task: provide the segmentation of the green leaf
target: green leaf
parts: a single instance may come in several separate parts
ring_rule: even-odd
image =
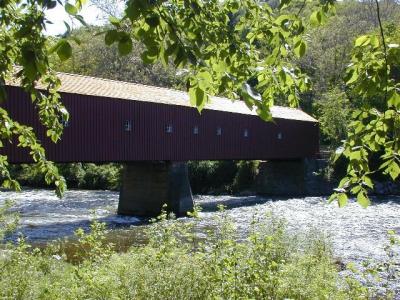
[[[296,18],[292,15],[282,14],[283,15],[279,15],[276,19],[274,23],[278,24],[282,26],[286,26],[284,25],[288,22],[287,21],[295,19]]]
[[[168,56],[165,51],[165,48],[161,48],[160,50],[159,57],[161,62],[165,69],[168,65]]]
[[[267,122],[271,121],[273,119],[272,116],[271,112],[268,109],[264,108],[262,109],[257,109],[257,111],[256,111],[259,117],[263,120]]]
[[[358,161],[361,160],[361,151],[352,151],[349,156],[349,158],[352,162],[352,160]]]
[[[357,194],[357,201],[361,206],[365,208],[369,206],[370,205],[370,201],[368,197],[366,195],[364,191],[362,191]]]
[[[196,75],[198,82],[199,86],[202,90],[206,90],[211,86],[212,82],[212,78],[211,74],[207,71],[201,71]]]
[[[400,108],[400,94],[399,94],[395,91],[393,91],[388,100],[388,105],[389,107],[392,106],[396,108]]]
[[[185,49],[183,47],[179,47],[177,51],[176,56],[174,62],[175,66],[178,68],[182,67],[185,63],[186,59],[187,58]]]
[[[282,8],[288,4],[289,4],[291,0],[280,0],[280,4],[279,7]]]
[[[77,15],[79,14],[75,15],[75,19],[79,21],[83,26],[88,26],[88,25],[85,21],[82,15]]]
[[[118,49],[119,53],[121,56],[129,54],[132,50],[133,45],[132,42],[131,38],[128,36],[126,36],[120,40],[118,44]]]
[[[56,7],[57,3],[57,1],[47,1],[46,5],[47,9],[52,9]]]
[[[302,40],[297,43],[296,44],[294,50],[294,54],[295,52],[296,56],[300,58],[303,57],[306,52],[306,47],[307,47],[305,42]]]
[[[63,21],[64,25],[65,25],[66,31],[64,34],[64,37],[66,37],[70,35],[71,34],[71,30],[72,30],[70,25],[65,21]]]
[[[117,31],[115,30],[109,30],[105,35],[105,44],[109,46],[110,45],[111,45],[119,39],[119,35]]]
[[[68,41],[63,39],[57,49],[57,54],[61,61],[64,61],[68,59],[72,56],[72,48]]]
[[[374,185],[373,184],[372,180],[369,177],[365,176],[361,179],[363,180],[363,184],[368,187],[372,189]]]
[[[400,168],[398,164],[393,160],[394,161],[390,164],[389,169],[389,175],[391,176],[392,180],[394,180],[399,176],[400,172]]]
[[[358,37],[355,42],[355,46],[358,47],[368,45],[370,42],[370,37],[366,35],[361,35],[363,36]]]
[[[76,15],[78,13],[78,9],[73,5],[67,2],[65,5],[65,10],[68,14],[72,15]]]
[[[353,83],[358,80],[359,76],[358,72],[356,70],[352,69],[348,72],[347,76],[348,80],[347,78],[346,84],[349,85]]]
[[[196,86],[197,87],[193,87],[189,88],[189,94],[190,102],[192,106],[196,106],[200,113],[206,104],[208,99],[208,97],[204,91],[200,87]]]
[[[117,18],[113,16],[110,16],[109,19],[110,23],[114,25],[115,26],[119,27],[120,25],[120,20]]]
[[[341,193],[337,195],[337,198],[339,207],[344,207],[348,202],[348,198],[346,194],[345,193]]]
[[[338,194],[337,193],[333,193],[328,199],[328,203],[330,203],[336,200],[337,200]]]
[[[311,14],[310,18],[310,22],[312,26],[317,26],[321,25],[322,21],[322,12],[320,11],[315,11]]]
[[[171,55],[175,52],[178,47],[178,44],[176,43],[172,43],[174,44],[169,45],[165,51],[166,55],[170,56]]]
[[[146,50],[147,51],[144,51],[141,55],[142,61],[146,64],[150,64],[154,63],[157,59],[158,56],[154,54],[153,54]]]
[[[138,19],[140,15],[140,11],[138,5],[135,5],[135,1],[129,1],[127,6],[125,10],[125,13],[126,15],[132,22]]]

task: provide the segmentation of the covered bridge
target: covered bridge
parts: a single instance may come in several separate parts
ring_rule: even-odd
[[[319,143],[318,134],[318,122],[301,110],[276,106],[272,108],[274,122],[264,122],[241,101],[232,101],[226,98],[212,97],[212,102],[205,107],[201,114],[190,105],[187,93],[169,89],[71,74],[59,73],[62,84],[60,91],[63,102],[70,114],[70,118],[59,143],[53,144],[45,135],[29,97],[19,86],[8,86],[9,101],[4,105],[12,117],[25,124],[29,124],[40,131],[39,135],[50,159],[59,162],[119,162],[153,160],[185,161],[190,160],[253,159],[267,160],[312,157],[318,152]],[[12,148],[9,154],[10,162],[29,162],[29,156],[20,149]]]
[[[121,196],[135,192],[143,186],[148,190],[161,190],[167,193],[163,199],[171,198],[171,186],[183,186],[181,178],[186,177],[187,171],[185,164],[171,162],[184,162],[190,160],[220,160],[227,159],[250,160],[287,160],[314,157],[319,149],[319,132],[317,120],[300,110],[276,106],[272,108],[273,122],[264,122],[241,101],[232,101],[226,98],[212,97],[200,115],[196,108],[191,107],[187,93],[170,89],[71,74],[59,73],[62,85],[59,90],[62,100],[70,115],[60,142],[54,144],[47,138],[28,95],[16,84],[8,84],[7,91],[9,100],[2,106],[9,111],[11,117],[36,129],[49,159],[58,162],[119,162],[127,164]],[[31,161],[26,150],[10,146],[6,151],[11,163],[23,163]],[[134,209],[119,209],[123,213],[148,214],[146,210],[138,212]],[[148,193],[138,202],[151,201],[155,194]],[[162,176],[162,186],[148,182]]]

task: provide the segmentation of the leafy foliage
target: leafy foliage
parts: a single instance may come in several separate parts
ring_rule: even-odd
[[[182,78],[177,75],[177,71],[172,67],[165,69],[161,63],[157,63],[149,65],[142,62],[140,54],[144,49],[143,45],[135,41],[132,42],[132,50],[129,54],[122,57],[119,55],[117,45],[107,46],[104,40],[104,36],[98,34],[110,27],[84,27],[71,31],[71,37],[79,39],[81,44],[72,44],[72,55],[68,61],[61,61],[58,56],[53,54],[50,59],[53,64],[53,68],[58,71],[98,77],[157,86],[173,87],[177,88],[183,86]],[[56,39],[53,43],[57,43]]]
[[[32,101],[37,109],[40,121],[47,130],[47,135],[54,143],[60,139],[63,127],[61,120],[68,120],[68,113],[62,104],[57,89],[60,85],[60,81],[51,70],[48,59],[47,39],[43,31],[46,25],[45,12],[52,9],[57,5],[57,1],[0,1],[0,101],[14,101],[6,97],[5,86],[8,80],[18,80],[23,89],[30,95]],[[13,120],[4,109],[0,109],[0,146],[4,147],[4,142],[10,142],[14,139],[18,140],[18,146],[30,149],[30,154],[33,160],[45,175],[46,183],[54,183],[58,195],[61,196],[66,187],[64,179],[59,174],[54,164],[46,159],[44,149],[40,144],[32,128]],[[4,179],[2,187],[19,189],[19,184],[10,176],[6,155],[0,155],[0,174]],[[67,59],[71,53],[71,47],[67,39],[61,39],[52,51],[56,51],[61,59]],[[65,7],[66,11],[78,17],[77,13],[83,4],[81,0],[77,0],[76,5],[67,3]],[[43,85],[43,89],[39,90],[35,87],[39,82]]]
[[[4,203],[5,204],[0,206],[0,242],[4,239],[7,234],[13,232],[16,228],[18,224],[19,219],[17,214],[10,211],[13,205],[13,201],[7,201]]]
[[[56,165],[60,173],[65,179],[69,187],[75,188],[92,189],[105,189],[114,190],[118,189],[120,185],[121,165],[117,164],[108,164],[96,165],[92,163],[71,163],[69,164],[58,164]],[[46,182],[42,172],[34,165],[22,164],[24,165],[12,165],[10,168],[11,174],[23,185],[34,187],[46,187]]]
[[[322,134],[322,143],[327,144],[334,147],[339,145],[347,136],[347,130],[348,120],[351,114],[350,102],[345,93],[336,88],[326,93],[322,94],[321,99],[314,102],[314,109],[316,110],[316,114],[319,121]]]
[[[350,62],[354,41],[358,36],[367,34],[374,30],[377,26],[376,9],[373,2],[365,1],[357,1],[347,0],[336,3],[336,14],[326,19],[326,23],[322,26],[306,28],[308,44],[307,52],[298,62],[299,66],[310,78],[313,85],[311,93],[316,103],[323,95],[333,89],[338,89],[343,92],[350,93],[345,84],[346,67]],[[400,18],[400,6],[394,1],[385,1],[384,5],[381,5],[381,14],[383,22],[389,22]],[[312,8],[305,7],[304,15],[306,16],[312,13]],[[302,108],[307,99],[302,96]]]
[[[189,171],[189,178],[192,192],[196,194],[213,193],[236,193],[251,188],[254,183],[258,170],[258,161],[234,161],[227,160],[223,161],[190,161],[188,165]]]
[[[106,43],[117,43],[119,48],[125,49],[132,38],[141,41],[147,48],[142,54],[143,61],[149,63],[159,60],[166,66],[171,62],[178,68],[187,68],[187,86],[192,104],[197,106],[200,111],[208,101],[210,94],[223,94],[231,98],[242,98],[250,108],[254,107],[263,119],[271,120],[269,109],[277,98],[286,98],[291,106],[298,105],[299,93],[309,88],[308,80],[291,62],[292,57],[305,55],[306,44],[302,37],[304,30],[303,21],[295,15],[276,14],[267,3],[257,3],[253,1],[210,1],[206,3],[199,1],[187,1],[151,2],[136,0],[127,2],[125,14],[120,21],[113,19],[114,29],[109,30],[105,35]],[[131,34],[126,33],[123,29],[124,22],[129,22]]]
[[[22,240],[15,246],[9,245],[7,256],[0,256],[0,266],[2,273],[0,280],[0,296],[4,298],[33,299],[187,299],[224,299],[228,298],[247,299],[374,299],[377,295],[374,290],[363,286],[358,280],[351,276],[340,277],[328,242],[320,235],[314,232],[306,233],[302,236],[295,237],[286,230],[285,221],[270,215],[255,215],[250,231],[239,243],[235,225],[225,211],[218,212],[213,222],[216,226],[208,231],[206,240],[196,233],[201,225],[201,212],[195,210],[193,219],[184,222],[178,221],[163,212],[147,230],[148,244],[129,248],[124,254],[113,251],[114,246],[106,242],[106,229],[103,223],[94,222],[89,233],[78,229],[76,244],[80,251],[74,253],[80,257],[70,257],[57,246],[53,245],[41,250],[33,249]]]
[[[347,193],[355,194],[359,203],[365,207],[369,204],[367,189],[374,187],[370,176],[378,170],[372,170],[369,162],[372,155],[376,153],[380,155],[381,160],[379,171],[390,176],[392,180],[396,180],[400,174],[400,165],[399,154],[400,138],[399,134],[400,126],[399,118],[400,100],[400,83],[394,70],[400,65],[400,47],[398,42],[383,34],[383,27],[381,35],[364,35],[356,38],[352,58],[352,63],[347,70],[347,83],[352,89],[354,93],[363,105],[352,113],[352,120],[348,129],[348,137],[339,153],[345,156],[349,161],[346,177],[340,182],[338,192],[332,195],[331,199],[338,199],[340,205],[347,204]],[[371,104],[377,101],[379,105]]]

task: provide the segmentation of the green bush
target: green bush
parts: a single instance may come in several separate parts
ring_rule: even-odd
[[[97,165],[89,163],[84,165],[84,174],[82,179],[79,183],[79,188],[94,189],[107,189],[114,190],[119,188],[120,184],[121,169],[122,169],[121,165],[115,164],[111,164]]]
[[[347,137],[347,130],[352,108],[349,100],[346,94],[337,88],[333,88],[333,89],[321,95],[320,99],[313,104],[316,116],[320,123],[321,133],[321,143],[336,147],[341,144],[341,141]]]
[[[102,189],[115,190],[119,188],[120,184],[120,180],[122,165],[113,163],[99,165],[91,163],[66,163],[64,164],[57,164],[60,173],[66,180],[68,187],[73,188],[96,189]],[[11,169],[14,177],[24,186],[37,187],[48,187],[44,179],[43,175],[35,164],[23,164],[19,165],[13,165]]]
[[[231,161],[191,161],[188,163],[189,173],[189,178],[192,190],[194,194],[213,193],[220,192],[225,193],[230,192],[230,188],[235,177],[237,172],[237,166],[235,161]]]
[[[23,164],[19,165],[13,165],[10,170],[13,177],[17,179],[21,185],[37,187],[46,187],[48,186],[45,181],[43,173],[40,171],[39,167],[35,164]]]
[[[217,213],[212,228],[207,230],[206,238],[196,235],[202,222],[195,218],[179,221],[169,218],[165,212],[147,229],[148,244],[132,247],[126,253],[118,253],[112,250],[114,246],[107,243],[105,237],[105,226],[95,221],[91,226],[91,232],[86,233],[81,230],[77,232],[76,248],[81,251],[75,251],[73,257],[62,252],[60,247],[50,246],[43,250],[31,249],[22,239],[17,246],[8,245],[8,255],[0,257],[0,267],[2,271],[0,279],[0,299],[7,299],[365,299],[377,296],[352,277],[340,276],[329,245],[324,238],[314,232],[298,236],[287,233],[284,221],[271,215],[254,217],[248,234],[238,242],[237,229],[225,211]]]
[[[258,161],[242,161],[225,160],[221,161],[190,161],[188,166],[189,168],[189,178],[192,190],[194,194],[213,193],[226,193],[237,192],[250,188],[254,182],[255,177],[258,171]]]
[[[13,201],[7,200],[4,204],[0,204],[0,242],[8,235],[6,234],[12,233],[16,228],[18,224],[19,219],[17,214],[15,212],[11,212],[10,209],[13,205]]]
[[[69,187],[77,188],[78,187],[82,184],[85,173],[84,164],[80,163],[67,163],[65,164],[58,164],[57,166],[59,170],[59,171],[64,177]]]

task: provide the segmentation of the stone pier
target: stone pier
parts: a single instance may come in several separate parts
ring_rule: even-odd
[[[328,161],[324,159],[299,159],[297,160],[277,160],[261,162],[259,168],[259,172],[256,178],[255,189],[258,194],[269,196],[311,196],[330,195],[337,183],[327,181],[321,173],[326,166]]]
[[[157,216],[160,212],[163,205],[167,203],[167,210],[173,212],[178,216],[184,216],[189,211],[193,210],[193,200],[188,175],[187,162],[153,161],[140,162],[131,162],[124,165],[123,175],[118,208],[118,214],[124,215],[147,216]]]

